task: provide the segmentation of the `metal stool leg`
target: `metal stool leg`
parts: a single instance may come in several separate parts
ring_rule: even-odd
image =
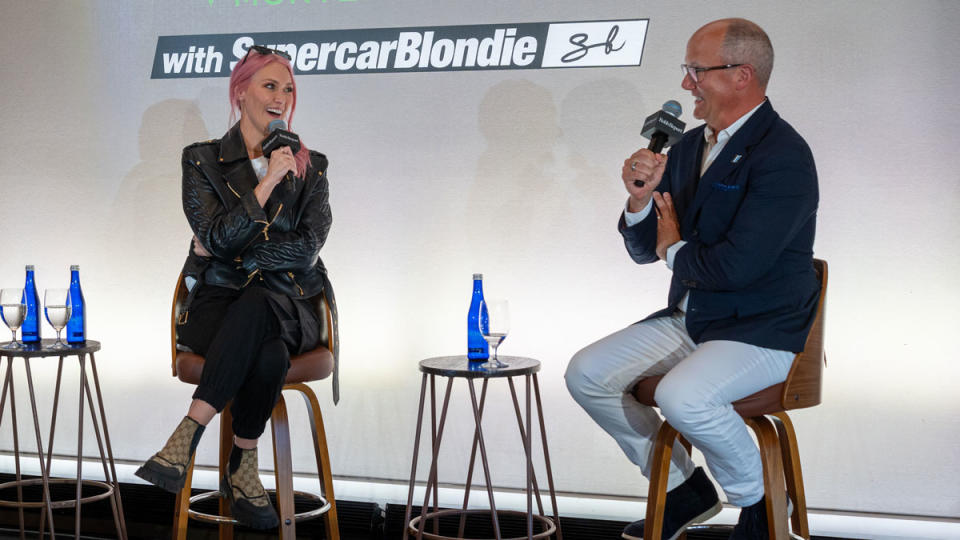
[[[533,374],[533,382],[540,429],[545,463],[546,472],[556,529],[556,534],[557,540],[562,540],[562,534],[554,485],[551,463],[549,455],[542,404],[539,388],[538,378],[537,374]]]
[[[425,529],[425,518],[429,504],[431,489],[436,489],[437,479],[437,471],[439,451],[442,439],[443,430],[452,387],[452,377],[447,383],[439,424],[436,433],[435,442],[433,446],[431,467],[427,482],[425,498],[421,511],[420,521],[417,533],[417,540],[421,540]],[[434,503],[438,504],[436,495]]]
[[[33,416],[39,462],[41,470],[41,475],[43,487],[43,496],[45,503],[46,515],[50,519],[51,525],[51,535],[53,527],[51,500],[49,489],[49,468],[45,466],[43,452],[43,447],[41,439],[39,421],[36,405],[36,400],[32,378],[29,359],[24,359],[31,405]],[[76,537],[79,538],[79,524],[77,527]],[[41,538],[44,533],[41,531]],[[78,514],[79,512],[79,503],[78,505]],[[13,398],[11,392],[11,399]]]
[[[111,486],[111,492],[110,501],[117,537],[121,539],[126,539],[126,533],[124,529],[121,525],[122,516],[118,516],[119,486],[114,473],[112,477],[108,463],[107,456],[104,450],[104,440],[101,434],[100,425],[100,421],[97,416],[97,410],[93,401],[93,396],[90,388],[89,381],[86,381],[85,388],[85,392],[87,399],[87,405],[90,411],[91,421],[94,430],[105,480],[106,483]],[[102,406],[102,400],[98,399],[99,400]]]
[[[523,419],[519,404],[515,387],[512,376],[508,380],[509,386],[522,442],[523,442],[525,455],[532,452],[527,436],[528,430],[524,428]],[[536,477],[535,470],[532,476],[533,491],[535,495],[540,515],[544,514],[541,495]]]
[[[411,517],[412,504],[416,477],[416,472],[420,443],[420,439],[422,428],[423,412],[426,394],[427,375],[423,373],[420,395],[413,453],[407,503],[405,511],[403,526],[404,530],[403,539],[404,540],[408,537],[408,527]]]
[[[475,429],[471,451],[464,493],[464,498],[462,506],[462,510],[466,510],[468,506],[474,471],[476,456],[479,440],[479,432]],[[482,384],[479,408],[481,421],[482,420],[485,404],[486,395],[488,384],[488,380],[484,379]],[[466,513],[462,513],[460,517],[460,521],[458,529],[458,537],[464,537],[466,518]]]
[[[59,400],[59,394],[61,386],[64,357],[60,356],[58,362],[58,368],[55,386],[53,404],[51,418],[50,434],[48,440],[48,446],[46,466],[48,471],[51,471],[53,448]],[[42,538],[44,533],[46,521],[46,513],[41,513],[40,526],[40,537]]]
[[[489,469],[489,465],[483,436],[476,392],[471,380],[467,379],[467,383],[470,391],[472,408],[476,424],[476,429],[479,434],[479,442],[481,457],[489,500],[492,520],[496,540],[501,540],[501,535],[495,502],[494,499],[492,482]]]
[[[112,483],[114,487],[114,496],[115,502],[114,515],[115,521],[119,521],[119,530],[121,538],[126,539],[127,535],[119,481],[117,475],[112,450],[105,412],[94,353],[90,353],[90,359],[91,371],[93,376],[97,402],[99,410],[100,418],[103,428],[103,434],[109,463],[109,467],[112,477]],[[93,412],[93,405],[91,404],[91,412]]]

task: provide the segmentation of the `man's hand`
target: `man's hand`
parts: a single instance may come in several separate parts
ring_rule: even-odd
[[[629,206],[629,212],[637,212],[643,209],[649,202],[652,194],[662,178],[668,157],[662,154],[656,154],[648,149],[640,149],[625,160],[622,170],[622,179],[626,189],[630,195]],[[634,184],[635,179],[643,182],[643,186],[639,187]]]
[[[657,218],[657,238],[656,253],[662,260],[666,261],[667,255],[667,249],[672,245],[682,239],[680,233],[678,220],[670,193],[664,193],[654,192],[652,195],[656,206]]]

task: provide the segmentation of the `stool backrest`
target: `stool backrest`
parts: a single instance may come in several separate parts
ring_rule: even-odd
[[[329,307],[328,291],[326,290],[309,299],[315,309],[320,326],[319,331],[319,344],[325,344],[328,350],[335,352],[336,342],[335,335],[337,322],[334,318],[334,312]],[[184,280],[184,274],[181,273],[178,277],[173,297],[171,320],[171,344],[172,376],[177,377],[177,325],[181,317],[189,317],[189,313],[184,313],[183,307],[188,297],[189,293]],[[186,322],[186,318],[182,322]]]
[[[814,267],[821,284],[821,288],[814,321],[805,343],[804,350],[797,354],[784,385],[781,401],[784,410],[788,410],[809,407],[817,405],[821,402],[822,374],[825,363],[824,340],[824,331],[828,274],[828,267],[826,261],[819,259],[813,259]]]

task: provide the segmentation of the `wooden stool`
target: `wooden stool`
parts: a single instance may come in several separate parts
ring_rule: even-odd
[[[763,464],[769,537],[776,540],[790,539],[790,529],[787,523],[787,493],[795,505],[791,519],[793,532],[806,539],[810,537],[801,467],[795,430],[786,411],[818,405],[821,401],[822,375],[825,359],[823,343],[828,271],[826,261],[814,258],[814,266],[821,283],[821,291],[814,321],[802,352],[797,354],[785,382],[767,388],[733,403],[735,409],[756,434]],[[664,421],[656,437],[651,471],[644,531],[644,540],[660,540],[663,523],[666,489],[673,444],[678,435],[689,452],[691,447],[668,422]],[[657,406],[653,395],[662,376],[653,376],[641,380],[634,389],[634,395],[639,402],[649,406]]]
[[[280,539],[296,540],[295,522],[324,516],[327,539],[339,540],[338,521],[327,445],[320,407],[315,393],[305,383],[324,379],[332,373],[334,366],[334,352],[337,346],[337,321],[326,291],[311,299],[321,324],[319,345],[315,349],[291,358],[282,391],[298,391],[305,401],[309,415],[317,465],[323,496],[294,491],[289,427],[285,401],[282,395],[272,411],[271,428],[276,479],[276,496],[280,521],[279,534]],[[220,491],[213,491],[190,497],[193,466],[192,460],[187,471],[186,482],[176,499],[174,518],[174,540],[186,540],[188,518],[218,523],[220,540],[232,540],[234,520],[230,517],[229,502],[220,496],[219,515],[204,514],[190,509],[190,503],[218,496]],[[181,307],[188,294],[182,274],[178,280],[173,301],[171,333],[172,341],[173,375],[186,383],[199,384],[205,358],[196,354],[177,350],[176,325],[181,315]],[[233,443],[232,418],[228,405],[221,413],[220,432],[219,477],[225,476]],[[311,498],[320,506],[307,512],[295,513],[294,494]]]

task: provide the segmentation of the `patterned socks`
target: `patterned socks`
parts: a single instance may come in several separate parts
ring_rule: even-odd
[[[185,416],[168,440],[163,448],[148,460],[135,472],[137,476],[166,490],[175,493],[179,492],[184,486],[187,468],[192,460],[196,448],[205,428],[194,420]]]
[[[258,468],[258,458],[257,449],[242,449],[234,445],[231,451],[229,462],[228,472],[221,481],[221,493],[229,500],[233,517],[239,522],[244,525],[260,529],[276,528],[279,524],[279,519],[260,480]]]

